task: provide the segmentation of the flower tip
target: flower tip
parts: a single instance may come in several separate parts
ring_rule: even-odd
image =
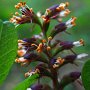
[[[74,26],[76,26],[76,23],[75,22],[77,18],[73,16],[72,15],[72,19],[71,24]]]
[[[15,8],[17,9],[21,8],[17,5],[15,5]]]
[[[65,2],[66,7],[67,7],[71,4],[69,2]]]
[[[67,12],[65,13],[66,15],[70,14],[71,11],[68,9],[64,10]]]
[[[72,16],[72,20],[74,21],[78,18],[77,17]]]
[[[49,38],[48,36],[48,41],[51,41],[52,39],[51,35]]]
[[[15,12],[15,15],[19,15],[19,13],[17,12]]]
[[[20,63],[20,61],[18,58],[16,59],[15,60],[16,63]]]
[[[24,50],[18,50],[17,52],[18,56],[22,56],[25,55],[26,51],[27,50],[22,49]]]
[[[23,43],[23,40],[18,40],[18,43]]]
[[[81,39],[79,40],[80,44],[84,46],[84,41],[85,40]]]
[[[46,9],[47,14],[51,12],[51,10],[50,9]]]
[[[23,75],[26,77],[28,77],[30,73],[28,72]]]
[[[51,50],[51,47],[49,45],[47,48],[47,51]]]

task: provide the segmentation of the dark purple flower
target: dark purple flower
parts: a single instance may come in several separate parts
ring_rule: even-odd
[[[22,14],[21,16],[18,12],[15,13],[16,15],[17,16],[13,15],[13,16],[10,20],[10,22],[17,24],[31,23],[34,22],[32,23],[36,23],[40,25],[40,24],[39,20],[37,16],[33,11],[31,7],[29,10],[29,8],[26,4],[25,2],[22,2],[18,3],[16,6],[15,4],[15,8],[20,10]]]
[[[70,75],[71,78],[75,79],[75,80],[79,78],[81,74],[80,72],[71,72]]]
[[[48,18],[53,18],[57,17],[57,16],[61,11],[65,9],[65,7],[66,7],[70,4],[67,2],[65,3],[61,3],[60,5],[58,4],[54,5],[47,9],[46,8],[45,17]]]
[[[46,65],[42,63],[42,64],[37,65],[36,68],[37,69],[38,69],[40,73],[39,72],[40,76],[45,76],[52,77],[52,76]]]
[[[57,59],[52,59],[50,60],[52,65],[54,65]]]
[[[65,23],[61,23],[55,26],[56,33],[58,33],[66,30],[66,28],[67,28]]]
[[[64,57],[65,61],[66,62],[73,63],[74,61],[77,57],[77,55],[69,55]]]
[[[37,40],[34,38],[25,38],[22,40],[28,43],[33,43]]]
[[[37,84],[30,87],[32,90],[43,90],[43,85],[41,84]]]
[[[64,42],[60,42],[60,46],[62,47],[62,50],[67,50],[73,48],[74,44],[73,46],[73,42],[65,41]]]
[[[30,60],[34,60],[38,58],[38,55],[34,53],[26,53],[24,56],[25,59]]]

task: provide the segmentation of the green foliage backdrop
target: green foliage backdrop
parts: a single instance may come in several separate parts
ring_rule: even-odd
[[[59,3],[68,1],[69,3],[70,1],[70,5],[69,7],[72,12],[67,18],[68,19],[73,15],[77,17],[77,22],[76,22],[77,24],[75,28],[74,26],[74,28],[70,30],[70,32],[73,36],[73,39],[72,36],[67,37],[69,36],[66,33],[66,37],[61,36],[61,38],[63,38],[65,40],[69,39],[70,40],[78,40],[79,38],[83,38],[85,41],[85,47],[81,47],[77,50],[76,48],[76,51],[77,53],[84,52],[89,54],[90,52],[90,39],[89,41],[90,33],[90,22],[89,24],[90,16],[90,0],[23,0],[21,1],[25,1],[30,8],[31,6],[34,10],[35,12],[40,11],[44,12],[46,8],[50,7],[52,5]],[[8,76],[9,76],[2,87],[0,87],[1,90],[12,90],[12,88],[16,86],[16,84],[20,82],[23,78],[24,80],[24,76],[21,75],[23,74],[19,74],[22,72],[23,73],[25,72],[17,65],[16,65],[12,67],[11,72]],[[15,11],[17,11],[14,7],[14,5],[20,1],[22,0],[0,0],[0,20],[1,18],[4,22],[5,21],[9,20],[12,16],[12,13],[13,15]],[[21,38],[33,36],[31,35],[34,33],[38,34],[40,29],[37,25],[34,29],[32,33],[31,31],[32,29],[32,25],[28,24],[29,25],[25,24],[27,25],[22,25],[18,27],[17,28],[18,34],[20,39]],[[50,29],[51,28],[53,28],[53,25],[57,23],[55,22],[51,23]],[[8,87],[9,83],[10,81],[11,83],[10,82],[11,87]],[[11,78],[15,78],[17,80],[15,80]],[[64,21],[66,20],[65,18]],[[21,69],[21,72],[20,71]]]

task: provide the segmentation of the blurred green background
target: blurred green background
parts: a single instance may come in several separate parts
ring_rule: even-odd
[[[83,38],[85,41],[85,46],[83,47],[81,47],[77,49],[75,49],[76,53],[86,53],[90,54],[90,21],[89,23],[90,19],[90,0],[23,0],[21,1],[25,1],[29,7],[32,7],[35,12],[36,12],[40,11],[45,12],[45,9],[55,4],[58,4],[62,2],[66,2],[66,1],[70,2],[70,4],[69,9],[71,10],[71,14],[66,18],[65,17],[64,21],[69,19],[72,16],[76,16],[77,18],[76,24],[78,24],[73,28],[68,31],[73,35],[68,35],[64,33],[63,34],[62,36],[61,34],[61,38],[65,40],[73,40],[71,41],[80,40],[78,39]],[[9,74],[7,79],[6,79],[4,84],[0,87],[0,90],[13,90],[11,89],[17,85],[15,84],[17,84],[24,79],[24,72],[28,71],[28,68],[25,69],[20,67],[20,65],[14,64],[12,67],[12,68]],[[16,11],[17,11],[14,7],[14,5],[20,1],[22,0],[0,0],[0,19],[3,19],[1,20],[6,21],[10,19],[15,12]],[[33,25],[27,24],[23,25],[22,25],[18,27],[17,26],[19,38],[31,37],[33,33],[38,33],[40,28],[37,26],[35,27],[33,32],[31,32],[32,26]],[[55,21],[51,23],[50,28],[50,29],[54,27],[52,26],[56,24],[56,22]],[[74,89],[71,89],[72,90],[77,90],[77,88],[75,88],[75,85],[73,86],[69,86],[72,88],[74,87]],[[30,66],[32,66],[36,63],[34,63]],[[67,89],[69,90],[71,90],[69,89]],[[47,83],[47,80],[46,81]]]

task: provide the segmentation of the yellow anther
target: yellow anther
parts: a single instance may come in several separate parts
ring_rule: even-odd
[[[60,57],[57,58],[57,63],[62,64],[64,63],[62,62],[66,61]]]
[[[25,41],[21,40],[18,40],[18,43],[23,43]]]
[[[43,44],[41,42],[38,47],[37,45],[37,49],[36,49],[38,53],[41,53],[43,48]]]
[[[35,73],[40,73],[40,71],[41,70],[37,69],[36,68]]]
[[[15,15],[19,15],[19,13],[17,12],[15,12]]]
[[[25,18],[27,16],[23,15],[22,14],[22,18]]]
[[[41,50],[37,50],[38,53],[41,53],[43,51]]]
[[[68,15],[71,11],[68,9],[64,10],[66,11],[65,14],[66,15]]]
[[[30,12],[33,12],[33,10],[34,9],[30,8]]]
[[[51,50],[51,47],[49,45],[47,48],[47,51]]]
[[[18,56],[22,56],[27,52],[24,50],[18,50],[17,52]]]
[[[65,10],[63,9],[65,8],[60,6],[55,9],[58,11]]]
[[[18,21],[21,21],[23,19],[19,17],[16,17],[17,22]]]
[[[27,74],[26,72],[24,76],[27,77],[29,76],[29,72],[27,72]]]
[[[48,40],[51,41],[52,39],[51,35],[49,38],[48,36]]]
[[[20,3],[16,4],[20,7],[22,6],[22,3]]]
[[[74,27],[76,25],[75,21],[77,18],[76,17],[72,17],[72,19],[71,23]]]
[[[18,58],[16,59],[15,60],[16,63],[20,63],[20,61]]]
[[[54,63],[53,68],[58,68],[60,66],[56,64],[55,65]]]
[[[57,60],[61,60],[63,58],[59,57],[58,56]]]
[[[15,8],[17,9],[21,8],[17,5],[15,5]]]
[[[43,46],[43,44],[41,42],[38,47],[42,48]]]
[[[48,14],[52,11],[50,9],[46,9],[46,13]]]
[[[60,65],[64,63],[65,60],[63,59],[57,59],[57,61]]]
[[[31,44],[31,46],[35,46],[38,47],[36,44]]]
[[[79,41],[81,45],[84,45],[84,41],[85,40],[81,39]]]
[[[44,43],[46,43],[46,40],[44,39],[41,41]]]
[[[69,6],[69,2],[65,2],[66,7]]]

